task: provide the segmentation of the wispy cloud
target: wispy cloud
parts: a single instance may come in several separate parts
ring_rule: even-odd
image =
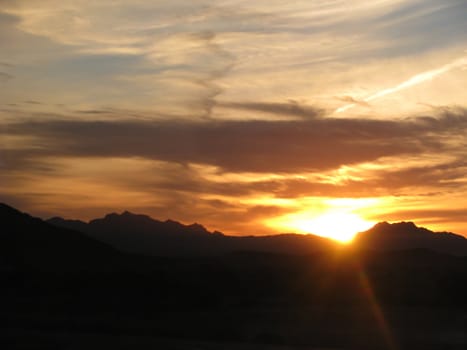
[[[372,101],[383,97],[400,91],[425,82],[433,79],[445,73],[457,68],[465,68],[467,65],[467,56],[463,56],[457,59],[438,68],[420,73],[393,87],[384,89],[377,92],[367,97],[362,100],[364,103],[368,103]],[[335,113],[340,113],[346,111],[351,108],[356,106],[359,103],[353,102],[343,106],[336,109]]]
[[[440,5],[437,1],[352,1],[352,16],[348,16],[348,3],[344,1],[317,2],[297,1],[292,5],[278,2],[225,0],[214,3],[206,0],[161,2],[119,1],[117,6],[114,1],[49,1],[33,2],[14,0],[5,3],[1,10],[9,19],[5,22],[10,40],[3,44],[8,50],[5,60],[21,63],[22,71],[27,71],[29,84],[22,82],[22,91],[52,104],[65,103],[73,109],[94,109],[110,106],[123,109],[150,108],[181,117],[191,111],[196,118],[231,118],[216,110],[218,103],[245,101],[254,93],[256,102],[274,103],[287,100],[319,102],[324,108],[336,109],[334,96],[350,95],[363,102],[375,100],[419,83],[413,80],[390,89],[382,87],[385,75],[392,76],[400,72],[385,72],[383,68],[374,73],[381,76],[377,92],[362,99],[342,90],[348,86],[363,85],[368,72],[343,77],[343,72],[359,72],[358,67],[385,58],[417,57],[427,51],[436,51],[438,45],[445,45],[454,35],[456,47],[467,41],[459,17],[439,25],[438,20],[461,12],[465,5],[460,2]],[[412,45],[427,37],[425,27],[429,24],[437,33],[447,26],[449,33],[426,45],[421,53],[414,52]],[[415,80],[428,78],[416,76],[416,63],[411,71]],[[39,71],[35,63],[39,56],[44,64]],[[396,30],[405,27],[403,38]],[[102,57],[108,64],[103,66],[97,57]],[[67,83],[73,79],[73,88]]]
[[[6,81],[12,79],[13,77],[12,75],[4,72],[0,72],[0,81]]]

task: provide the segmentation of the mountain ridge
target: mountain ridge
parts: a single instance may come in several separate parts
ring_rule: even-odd
[[[125,210],[122,214],[108,214],[102,218],[91,220],[84,229],[88,233],[123,250],[139,252],[162,254],[161,249],[142,249],[137,245],[133,245],[128,240],[128,231],[132,231],[143,242],[142,235],[146,235],[146,239],[152,240],[154,244],[162,245],[154,238],[157,236],[169,238],[185,239],[187,244],[198,244],[200,240],[208,241],[209,237],[218,236],[223,237],[224,241],[241,250],[250,250],[252,245],[257,247],[254,249],[283,253],[304,253],[312,251],[297,246],[280,248],[272,246],[281,244],[272,242],[300,241],[307,245],[306,239],[326,241],[328,246],[340,246],[335,241],[311,234],[303,235],[290,233],[262,236],[229,236],[217,231],[211,232],[201,225],[196,223],[187,225],[169,219],[165,221],[156,220],[147,215],[135,214]],[[467,255],[467,238],[449,231],[435,232],[423,227],[418,227],[414,222],[406,221],[391,223],[384,221],[376,224],[368,230],[358,233],[350,245],[352,249],[386,251],[420,249],[427,249],[437,252],[458,255]],[[219,242],[213,243],[215,239],[210,240],[211,250],[226,251]],[[77,226],[83,223],[62,219],[61,224],[56,220],[55,224]],[[145,224],[138,227],[138,220],[142,220]],[[198,236],[198,241],[193,241],[194,236]],[[130,229],[129,222],[133,225]],[[322,246],[317,250],[323,250]],[[118,223],[118,227],[113,226]],[[267,250],[264,246],[268,246]]]
[[[163,221],[154,219],[147,215],[135,214],[125,211],[120,214],[110,213],[101,218],[93,219],[86,223],[79,220],[68,220],[56,217],[47,220],[50,224],[79,230],[97,239],[110,244],[120,250],[133,253],[140,253],[154,255],[215,255],[243,251],[290,254],[307,254],[318,251],[333,249],[337,244],[329,239],[313,235],[285,234],[262,236],[230,236],[218,231],[209,231],[203,225],[196,223],[186,225],[170,219]]]
[[[416,226],[414,222],[404,221],[393,223],[389,223],[385,221],[378,223],[368,230],[358,233],[354,238],[353,243],[358,249],[375,250],[396,250],[419,249],[427,249],[443,253],[458,255],[467,255],[467,239],[463,236],[450,232],[443,231],[439,232],[432,231],[426,228]]]
[[[101,218],[93,219],[88,222],[64,219],[56,216],[44,221],[25,214],[5,204],[0,204],[2,215],[7,212],[25,215],[36,224],[29,223],[30,227],[37,225],[41,231],[48,231],[44,224],[82,234],[98,242],[123,252],[160,256],[209,255],[220,255],[235,252],[257,252],[287,254],[307,254],[344,248],[340,244],[330,239],[310,234],[304,235],[291,233],[263,236],[230,236],[217,231],[210,231],[200,224],[196,223],[186,225],[170,219],[161,221],[144,214],[135,214],[125,210],[122,214],[110,213]],[[349,247],[353,250],[368,251],[386,251],[420,249],[426,249],[442,253],[467,256],[467,238],[450,232],[434,232],[423,227],[418,227],[412,222],[401,221],[396,223],[380,222],[368,230],[358,233]]]

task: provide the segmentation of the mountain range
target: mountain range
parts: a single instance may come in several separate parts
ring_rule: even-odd
[[[160,348],[183,349],[203,348],[248,349],[460,349],[466,349],[465,335],[467,256],[466,238],[447,232],[436,233],[407,222],[395,223],[380,223],[356,236],[352,244],[344,245],[318,236],[289,234],[261,237],[255,236],[235,237],[209,231],[199,224],[185,225],[172,221],[159,221],[146,216],[129,213],[113,214],[88,222],[55,218],[45,221],[30,216],[4,204],[0,204],[0,310],[0,349],[31,349],[114,348],[123,349]],[[387,346],[387,334],[391,334],[397,346]],[[197,344],[202,340],[210,345]]]
[[[45,221],[25,214],[5,204],[0,204],[0,214],[2,225],[7,228],[2,235],[2,253],[6,256],[19,249],[30,259],[39,258],[39,255],[50,257],[58,255],[77,258],[81,255],[80,251],[86,251],[87,258],[97,255],[107,255],[117,251],[159,256],[181,256],[220,255],[237,252],[254,252],[301,255],[332,250],[341,249],[341,245],[332,240],[310,234],[282,234],[266,236],[229,236],[217,231],[211,232],[199,224],[185,225],[172,220],[162,221],[156,220],[146,215],[134,214],[126,211],[121,214],[114,213],[86,222],[78,220],[68,220],[58,217],[54,217]],[[425,228],[418,227],[412,222],[387,223],[382,221],[369,230],[359,233],[351,244],[352,249],[370,251],[392,251],[414,249],[423,249],[455,255],[467,255],[467,239],[462,236],[448,232],[433,232]]]
[[[186,255],[219,255],[236,252],[259,252],[289,254],[309,254],[314,252],[332,249],[336,247],[336,243],[328,239],[313,235],[283,234],[267,236],[229,236],[217,231],[211,232],[199,224],[186,225],[170,220],[164,221],[154,220],[148,216],[135,214],[126,211],[121,214],[109,214],[102,218],[92,220],[87,223],[77,220],[67,220],[57,217],[49,219],[47,223],[59,227],[82,232],[98,240],[112,245],[121,251],[151,255],[181,256]]]

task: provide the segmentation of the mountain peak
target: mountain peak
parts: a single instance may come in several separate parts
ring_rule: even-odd
[[[109,213],[105,215],[104,218],[105,219],[112,219],[120,216],[118,215],[120,214],[114,213]]]
[[[355,238],[353,244],[359,248],[375,250],[397,250],[421,248],[445,253],[449,253],[463,255],[467,254],[467,240],[462,236],[447,232],[434,232],[428,229],[422,227],[418,227],[415,223],[408,221],[403,221],[395,223],[381,222],[370,229],[359,233]]]
[[[416,225],[414,222],[410,221],[401,221],[403,222],[398,222],[388,225],[391,225],[395,227],[399,227],[407,229],[413,229],[415,228],[420,229],[424,229],[424,228],[416,226]]]
[[[186,227],[195,231],[198,231],[207,232],[206,228],[202,225],[195,222],[195,223],[189,225]]]
[[[95,219],[98,220],[147,220],[156,221],[146,215],[140,214],[136,214],[126,210],[120,214],[113,212],[115,213],[110,213],[105,215],[104,218],[100,219]]]
[[[407,221],[403,221],[394,223],[390,223],[385,221],[384,222],[380,222],[375,225],[371,228],[365,232],[371,233],[388,234],[405,234],[417,232],[432,232],[424,228],[416,226],[415,222]]]

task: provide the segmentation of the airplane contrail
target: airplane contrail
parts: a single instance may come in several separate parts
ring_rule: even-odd
[[[467,65],[467,56],[464,56],[440,67],[440,68],[435,69],[420,73],[416,75],[394,87],[388,88],[377,92],[361,100],[365,102],[369,102],[374,100],[399,91],[424,82],[432,79],[451,70],[459,67],[463,67]],[[350,103],[339,108],[335,110],[336,113],[340,113],[345,111],[357,105],[357,103]]]

